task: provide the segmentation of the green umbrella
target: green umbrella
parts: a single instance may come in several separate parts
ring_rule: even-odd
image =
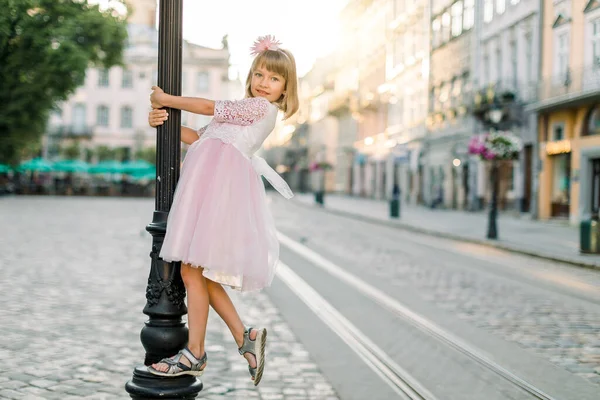
[[[87,172],[89,168],[89,164],[83,161],[79,160],[59,160],[53,166],[54,171],[71,172]]]
[[[9,166],[4,164],[0,164],[0,173],[7,173],[11,171],[12,170]]]
[[[154,172],[147,172],[143,174],[140,174],[132,175],[132,178],[137,181],[142,180],[155,180],[156,178],[156,173]]]
[[[141,160],[132,161],[124,162],[123,165],[124,172],[128,173],[132,173],[145,172],[155,171],[155,166],[147,161]]]
[[[48,172],[52,170],[52,163],[49,162],[41,158],[37,158],[30,160],[26,161],[20,164],[18,168],[19,171],[29,171],[44,172]]]
[[[143,170],[139,170],[128,173],[135,179],[141,179],[138,177],[149,176],[151,175],[154,176],[156,175],[156,170],[154,166],[151,166],[150,168]]]
[[[89,169],[89,173],[124,173],[123,163],[119,161],[113,160],[108,160],[106,161],[102,161],[95,165],[92,165]]]

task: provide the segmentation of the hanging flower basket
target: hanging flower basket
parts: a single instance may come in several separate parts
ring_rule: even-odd
[[[520,151],[522,150],[522,142],[520,138],[508,131],[496,131],[496,132],[480,135],[473,136],[469,142],[468,149],[469,154],[479,155],[484,160],[513,160],[518,159]]]
[[[313,171],[317,171],[324,170],[322,171],[331,170],[333,167],[330,163],[326,162],[313,162],[312,164],[311,162],[309,169],[311,172]]]

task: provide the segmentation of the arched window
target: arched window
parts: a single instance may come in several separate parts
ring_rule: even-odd
[[[600,135],[600,104],[595,105],[589,114],[586,127],[586,135]]]

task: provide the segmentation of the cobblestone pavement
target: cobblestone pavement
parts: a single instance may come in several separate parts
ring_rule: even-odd
[[[141,312],[145,304],[145,288],[149,264],[150,236],[143,229],[151,220],[154,202],[150,199],[56,198],[48,197],[0,197],[0,219],[4,228],[0,242],[0,399],[128,399],[123,385],[131,378],[134,366],[142,362],[144,354],[138,337],[146,317]],[[268,368],[258,389],[253,386],[249,378],[245,361],[240,357],[227,329],[215,313],[211,312],[207,337],[208,367],[203,379],[205,388],[199,397],[208,399],[333,400],[338,398],[309,355],[295,337],[265,294],[239,295],[232,296],[247,324],[261,323],[269,328]]]
[[[461,318],[545,357],[555,364],[600,386],[600,303],[588,302],[543,288],[523,284],[515,266],[551,276],[573,276],[575,280],[584,280],[600,290],[600,272],[560,265],[524,256],[507,253],[495,259],[495,264],[504,263],[503,277],[489,272],[491,266],[482,257],[471,257],[462,253],[439,252],[435,247],[443,242],[448,246],[461,246],[455,242],[357,221],[281,200],[274,196],[273,209],[281,231],[304,242],[322,255],[335,259],[351,271],[358,274],[372,274],[394,284],[400,290],[406,286],[417,288],[424,301],[431,302]],[[498,250],[479,248],[479,252],[499,252]]]

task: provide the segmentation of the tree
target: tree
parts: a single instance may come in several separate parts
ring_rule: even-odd
[[[95,150],[97,156],[99,161],[112,160],[114,160],[116,156],[114,149],[104,145],[98,145]]]
[[[146,148],[139,150],[135,153],[135,159],[142,160],[146,161],[152,164],[156,164],[156,148],[154,147],[146,147]]]
[[[62,154],[65,159],[79,159],[81,155],[81,147],[79,141],[75,141],[70,144],[62,149]]]
[[[127,36],[126,25],[126,15],[118,14],[113,7],[102,11],[98,5],[89,4],[87,0],[0,0],[0,80],[1,84],[0,99],[0,162],[13,164],[17,163],[31,142],[38,142],[45,129],[49,113],[58,102],[66,100],[84,81],[86,69],[94,66],[106,68],[122,64],[122,55]]]

